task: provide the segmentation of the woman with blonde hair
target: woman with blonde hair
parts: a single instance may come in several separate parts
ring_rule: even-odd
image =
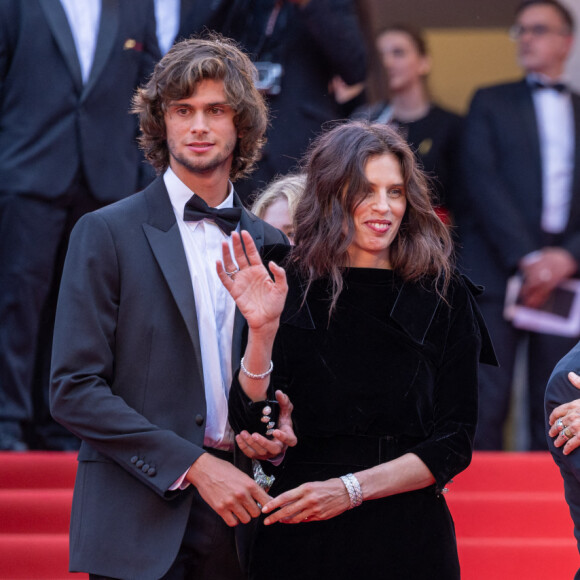
[[[285,233],[292,245],[294,242],[294,218],[295,210],[306,183],[306,176],[303,174],[291,174],[283,176],[279,176],[257,195],[251,207],[251,212]]]

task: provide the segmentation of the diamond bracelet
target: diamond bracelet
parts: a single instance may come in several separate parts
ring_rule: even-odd
[[[360,484],[357,478],[351,473],[339,477],[344,485],[349,495],[350,505],[349,510],[359,506],[363,501],[363,496]]]

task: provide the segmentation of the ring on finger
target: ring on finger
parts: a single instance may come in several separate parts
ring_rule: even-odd
[[[569,427],[565,427],[562,431],[561,434],[564,439],[565,437],[565,440],[568,440],[574,437],[574,433],[571,431]]]
[[[556,426],[559,431],[562,431],[565,427],[563,423],[563,422],[562,418],[558,418],[556,422]]]
[[[230,278],[239,272],[241,270],[238,268],[231,272],[226,271],[228,270],[224,270],[225,274]]]

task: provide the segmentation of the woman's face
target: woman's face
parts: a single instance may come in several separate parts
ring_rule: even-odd
[[[369,183],[369,190],[360,204],[353,211],[354,229],[354,236],[348,251],[350,267],[380,268],[387,269],[391,268],[390,253],[389,249],[399,230],[407,206],[405,187],[400,162],[393,154],[385,154],[369,158],[365,167],[365,176]]]
[[[395,93],[403,91],[422,81],[429,71],[429,58],[421,55],[411,37],[406,32],[398,31],[387,31],[379,36],[376,41],[376,46],[381,58],[383,66],[387,76],[387,85],[390,92]]]
[[[285,197],[280,197],[270,204],[264,213],[263,220],[277,228],[286,234],[291,244],[294,245],[294,227],[292,217],[290,213],[288,202]]]

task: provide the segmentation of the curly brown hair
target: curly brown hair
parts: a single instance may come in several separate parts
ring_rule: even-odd
[[[147,159],[159,175],[169,167],[169,152],[166,139],[165,113],[170,102],[191,96],[200,82],[207,79],[223,81],[226,98],[235,113],[234,121],[239,137],[234,153],[230,179],[234,181],[250,173],[259,157],[265,142],[264,134],[268,124],[268,112],[264,99],[254,85],[256,70],[250,59],[235,42],[216,33],[210,33],[177,42],[157,64],[148,82],[137,90],[133,98],[132,112],[138,114],[141,132],[139,143]]]
[[[291,258],[308,281],[308,288],[315,279],[328,276],[332,283],[332,310],[342,289],[342,270],[349,265],[348,251],[355,234],[353,215],[355,209],[362,201],[370,188],[365,175],[366,162],[371,158],[387,154],[395,155],[400,164],[405,186],[407,205],[400,228],[389,249],[392,268],[404,280],[433,284],[434,289],[444,297],[452,274],[452,260],[453,246],[450,233],[433,209],[427,178],[419,167],[409,145],[395,130],[386,125],[352,121],[336,126],[316,139],[306,155],[305,167],[307,174],[305,189],[296,209],[295,248]]]

